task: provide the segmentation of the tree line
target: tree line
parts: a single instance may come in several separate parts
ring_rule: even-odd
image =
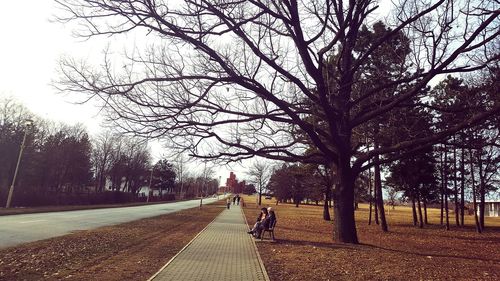
[[[14,187],[13,206],[35,206],[46,205],[115,203],[150,200],[172,200],[182,192],[183,197],[188,198],[216,193],[219,183],[212,179],[213,172],[208,169],[201,175],[189,171],[179,172],[180,162],[174,163],[162,158],[153,165],[150,151],[143,139],[129,137],[108,131],[102,133],[95,137],[90,137],[83,125],[73,125],[57,124],[40,118],[31,113],[23,106],[12,99],[0,99],[0,203],[5,206],[7,195],[13,179],[22,141],[26,133],[26,138]],[[149,186],[158,191],[155,198],[147,198],[151,194],[140,194],[140,189]],[[31,119],[33,124],[25,125],[26,119]]]
[[[104,54],[101,67],[91,67],[74,59],[62,59],[59,91],[81,94],[100,102],[111,119],[125,131],[167,140],[171,146],[199,158],[237,161],[256,156],[287,162],[320,165],[338,179],[335,194],[333,236],[335,240],[348,243],[358,243],[354,211],[356,183],[373,168],[375,193],[381,194],[380,170],[436,143],[446,143],[450,137],[468,128],[474,128],[500,112],[497,98],[487,100],[478,111],[452,110],[448,107],[455,99],[447,96],[440,103],[428,86],[450,74],[480,76],[498,69],[499,11],[496,1],[441,0],[435,1],[405,0],[390,2],[389,12],[381,11],[378,0],[334,1],[328,0],[284,1],[178,1],[173,7],[162,1],[57,0],[61,9],[58,19],[63,23],[71,22],[78,25],[78,35],[85,39],[103,38],[141,31],[154,39],[154,45],[134,48],[125,54],[119,65],[115,64],[111,52]],[[383,201],[377,195],[376,203],[384,230]],[[446,120],[460,120],[441,126],[441,113],[447,113]],[[418,125],[431,127],[432,133],[412,129]],[[400,134],[391,133],[399,122]],[[471,113],[466,119],[462,118],[463,112]],[[474,92],[465,95],[473,100]],[[430,110],[440,114],[429,115]]]
[[[500,188],[500,117],[497,115],[484,121],[481,125],[461,130],[437,143],[408,153],[404,158],[370,168],[359,176],[355,185],[355,205],[359,202],[369,202],[369,223],[372,223],[372,213],[376,224],[382,224],[382,230],[388,230],[384,209],[384,202],[394,206],[397,200],[409,202],[412,209],[413,224],[421,228],[428,224],[427,205],[439,206],[440,211],[440,223],[449,231],[451,223],[464,228],[464,218],[466,214],[474,215],[477,233],[485,229],[485,202],[488,194],[497,196]],[[429,109],[415,113],[407,112],[402,113],[394,124],[386,123],[381,144],[397,139],[403,130],[413,134],[431,135],[440,128],[434,128],[427,120],[434,119],[438,120],[435,126],[446,127],[469,119],[474,112],[487,110],[490,103],[498,103],[500,90],[500,72],[496,69],[484,77],[471,77],[465,80],[450,76],[429,90],[433,101]],[[271,191],[279,202],[291,201],[297,206],[303,201],[324,202],[324,219],[330,220],[328,205],[338,183],[336,176],[326,171],[329,167],[306,164],[283,164],[272,172],[267,188]],[[455,115],[451,119],[448,112],[461,112],[460,119]],[[387,197],[383,199],[382,184],[387,192]],[[443,111],[436,111],[431,108],[438,105]]]

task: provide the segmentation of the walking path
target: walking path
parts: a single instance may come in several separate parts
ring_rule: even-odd
[[[225,209],[220,215],[201,232],[183,249],[175,256],[157,273],[153,277],[148,280],[152,281],[183,280],[195,281],[200,280],[213,281],[247,281],[260,280],[269,281],[266,271],[258,253],[255,244],[251,235],[247,234],[248,228],[240,206],[232,205],[230,210]]]

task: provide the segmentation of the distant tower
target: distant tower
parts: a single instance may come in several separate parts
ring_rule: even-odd
[[[237,188],[238,182],[236,178],[236,175],[232,172],[230,172],[230,175],[228,179],[227,177],[226,184],[227,190],[232,193],[239,193]]]

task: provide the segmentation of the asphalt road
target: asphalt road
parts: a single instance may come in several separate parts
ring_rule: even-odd
[[[131,221],[170,213],[199,206],[200,199],[194,200],[170,203],[131,207],[111,208],[71,211],[29,214],[0,216],[0,248],[10,247],[20,244],[68,234],[74,231],[92,229],[108,225],[113,225]],[[208,198],[203,200],[203,204],[215,202],[218,198]]]

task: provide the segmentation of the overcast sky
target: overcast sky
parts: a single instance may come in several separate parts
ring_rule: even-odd
[[[91,55],[90,51],[96,48],[88,48],[92,42],[80,42],[71,36],[71,30],[58,23],[53,23],[49,21],[56,10],[53,0],[28,0],[26,1],[4,1],[0,10],[0,69],[0,97],[13,97],[23,104],[34,113],[43,118],[73,124],[80,122],[85,124],[91,133],[98,131],[100,119],[98,115],[98,109],[89,105],[74,105],[70,103],[72,98],[58,94],[50,84],[56,77],[57,61],[60,56],[70,54],[85,57]]]
[[[22,1],[3,1],[0,14],[0,98],[13,97],[35,114],[47,120],[59,121],[69,124],[84,123],[91,135],[95,135],[102,131],[101,125],[102,119],[99,115],[99,110],[90,104],[78,105],[72,103],[77,98],[73,95],[65,95],[58,93],[51,83],[57,79],[57,61],[62,56],[70,56],[95,62],[101,57],[101,53],[107,42],[104,37],[83,41],[72,36],[72,26],[67,26],[58,22],[52,22],[54,15],[58,12],[56,4],[53,0],[26,0]],[[229,171],[234,170],[240,179],[245,178],[244,172],[245,168],[235,164],[230,167],[222,167],[216,170],[216,178],[221,177],[222,181],[229,175]],[[158,158],[165,153],[157,143],[153,148],[153,157]],[[380,11],[385,11],[390,1],[385,1],[384,6]],[[128,38],[136,43],[134,38]]]
[[[58,93],[51,84],[57,77],[57,61],[62,56],[71,56],[90,60],[94,60],[100,56],[102,50],[107,44],[103,38],[96,39],[84,42],[72,36],[72,27],[56,22],[52,22],[53,17],[57,12],[57,8],[53,0],[26,0],[22,1],[3,1],[0,15],[0,98],[13,97],[35,114],[44,119],[63,122],[67,124],[84,123],[92,136],[103,130],[100,126],[102,119],[99,115],[99,110],[90,104],[78,105],[71,103],[76,100],[73,95],[66,96]],[[234,170],[240,179],[245,177],[244,173],[245,169],[236,164],[230,167],[221,167],[217,169],[215,178],[221,178],[223,184],[228,176],[230,170]],[[157,143],[153,148],[153,157],[158,158],[165,153]]]
[[[71,26],[66,26],[61,23],[50,21],[57,12],[57,7],[53,0],[26,0],[22,1],[3,1],[0,15],[0,97],[11,96],[16,98],[36,114],[48,119],[62,121],[72,124],[79,122],[86,124],[91,133],[98,131],[100,119],[98,115],[98,109],[89,104],[83,105],[74,105],[70,103],[74,97],[57,94],[50,82],[56,79],[57,62],[60,57],[65,55],[92,60],[101,57],[101,51],[107,43],[103,37],[84,42],[80,39],[72,37],[72,31]]]
[[[95,135],[102,131],[101,125],[102,119],[99,115],[99,109],[89,104],[79,105],[73,104],[77,98],[73,95],[65,95],[58,93],[51,84],[57,79],[57,63],[59,58],[66,56],[98,62],[102,51],[108,40],[102,37],[85,41],[72,36],[72,26],[68,26],[58,22],[53,22],[54,16],[58,12],[56,4],[53,0],[25,0],[23,1],[3,1],[0,13],[0,97],[13,97],[35,114],[45,119],[62,122],[69,124],[84,123],[91,135]],[[215,178],[221,177],[223,183],[228,176],[230,171],[235,171],[239,179],[245,178],[245,168],[236,164],[229,167],[222,167],[217,169]],[[154,144],[153,149],[153,157],[158,158],[165,153],[159,144]],[[135,42],[137,38],[127,38]]]

